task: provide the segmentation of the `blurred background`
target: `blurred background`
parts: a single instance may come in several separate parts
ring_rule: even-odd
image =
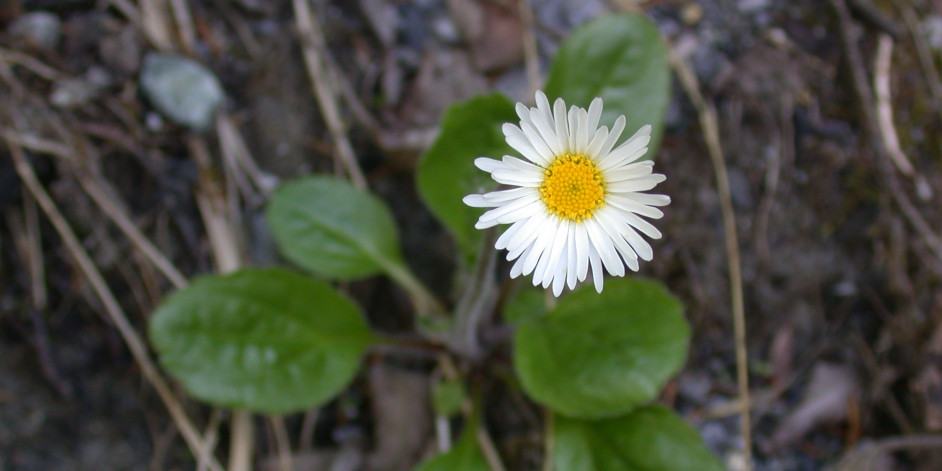
[[[642,11],[655,20],[689,80],[675,79],[656,169],[669,177],[658,189],[674,198],[658,225],[664,234],[641,274],[663,280],[685,303],[694,334],[688,364],[661,398],[699,430],[710,449],[736,469],[740,436],[728,265],[721,204],[707,142],[720,143],[736,220],[747,326],[754,450],[757,470],[942,470],[942,265],[942,81],[942,2],[935,0],[648,0],[293,0],[1,0],[0,5],[0,347],[0,470],[193,470],[196,463],[110,313],[122,312],[139,334],[160,299],[190,276],[227,268],[225,263],[272,265],[279,260],[261,217],[267,195],[278,182],[310,173],[342,173],[344,156],[354,156],[370,189],[392,206],[408,262],[432,290],[450,303],[457,249],[415,194],[414,169],[448,105],[492,90],[529,103],[531,82],[544,77],[561,40],[583,21],[618,10]],[[323,409],[286,418],[297,470],[407,470],[427,454],[433,435],[428,388],[432,360],[394,350],[372,352],[352,388]],[[537,469],[541,451],[539,410],[518,393],[494,384],[487,390],[487,425],[504,460],[514,470]],[[381,332],[408,332],[413,321],[407,297],[384,278],[354,282],[345,287]],[[256,469],[273,469],[278,429],[257,418]],[[496,346],[492,361],[509,363],[506,328],[497,323],[482,333]],[[190,400],[182,403],[199,428],[224,420],[223,414]]]

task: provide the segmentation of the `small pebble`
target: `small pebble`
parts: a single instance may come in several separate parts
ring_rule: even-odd
[[[41,11],[38,11],[22,15],[9,26],[9,33],[13,36],[23,38],[33,46],[48,50],[55,50],[59,45],[61,34],[61,21],[58,16],[52,13]]]
[[[155,108],[172,121],[199,131],[205,131],[211,126],[216,111],[224,97],[223,89],[218,79],[208,68],[186,57],[170,54],[150,53],[145,58],[140,78],[140,85],[144,94]]]

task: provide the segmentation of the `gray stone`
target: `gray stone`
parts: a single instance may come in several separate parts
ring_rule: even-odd
[[[34,12],[25,14],[16,19],[9,27],[9,33],[13,36],[22,38],[29,42],[33,46],[49,50],[55,50],[59,45],[61,34],[61,21],[58,16],[52,13],[41,11]]]
[[[150,53],[145,58],[140,78],[140,85],[144,94],[155,108],[173,122],[200,131],[206,131],[212,123],[216,111],[225,96],[222,87],[215,75],[206,67],[186,57],[170,54]]]

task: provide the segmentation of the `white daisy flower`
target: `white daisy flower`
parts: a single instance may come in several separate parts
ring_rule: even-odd
[[[557,99],[552,108],[545,94],[537,92],[535,109],[518,103],[515,109],[521,120],[519,126],[509,123],[502,125],[507,143],[528,160],[506,155],[501,161],[483,157],[475,159],[475,166],[491,174],[495,181],[514,188],[466,196],[463,200],[468,206],[492,208],[480,217],[475,227],[482,230],[499,224],[512,224],[495,242],[495,248],[508,250],[507,261],[516,260],[510,272],[510,277],[533,274],[533,284],[552,288],[554,296],[559,296],[565,285],[574,290],[577,283],[585,281],[590,267],[596,291],[601,292],[603,285],[603,267],[612,276],[625,276],[625,266],[636,272],[639,268],[638,258],[648,261],[653,257],[652,247],[638,232],[654,239],[661,238],[661,232],[639,215],[656,220],[664,215],[657,207],[670,204],[669,196],[643,193],[666,179],[664,175],[652,173],[653,161],[636,161],[646,153],[652,126],[645,125],[619,147],[614,147],[625,127],[625,116],[619,116],[610,132],[606,126],[598,127],[602,109],[602,99],[594,98],[588,110],[573,106],[567,112],[565,101]]]

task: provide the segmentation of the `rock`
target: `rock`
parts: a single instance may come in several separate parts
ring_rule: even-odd
[[[154,107],[165,116],[176,123],[200,131],[205,131],[210,127],[216,111],[225,96],[222,87],[216,76],[204,66],[186,57],[170,54],[150,53],[145,58],[140,77],[140,85],[144,94]]]
[[[52,13],[41,11],[35,11],[21,16],[10,25],[8,31],[12,36],[19,37],[27,41],[32,46],[48,50],[54,50],[58,47],[61,36],[61,21],[58,16]]]

